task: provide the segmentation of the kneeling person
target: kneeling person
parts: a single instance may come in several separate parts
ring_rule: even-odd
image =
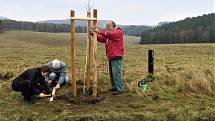
[[[27,103],[32,103],[31,95],[32,96],[36,94],[39,96],[37,97],[43,97],[50,96],[52,95],[48,95],[51,93],[48,88],[45,84],[45,80],[44,76],[48,75],[49,71],[49,67],[47,66],[43,66],[41,67],[29,69],[25,71],[17,77],[12,81],[12,89],[15,91],[20,91],[24,98],[24,101]],[[46,94],[42,93],[45,91]]]
[[[61,85],[64,85],[65,84],[67,88],[67,96],[70,96],[70,81],[66,73],[66,64],[61,61],[60,61],[56,59],[52,61],[47,64],[45,64],[49,67],[50,71],[49,75],[47,76],[45,80],[46,82],[46,84],[47,82],[49,86],[53,84],[53,83],[57,85],[53,88],[57,90],[60,89]],[[54,93],[53,95],[55,95]]]

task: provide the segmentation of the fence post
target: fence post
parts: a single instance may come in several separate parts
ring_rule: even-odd
[[[73,97],[76,97],[77,95],[76,78],[75,64],[76,58],[76,40],[75,25],[75,20],[70,19],[71,25],[70,24],[71,38],[71,69],[72,81],[71,79],[72,87],[72,93]],[[73,10],[71,10],[70,17],[75,17],[75,11]]]
[[[93,60],[94,66],[93,81],[93,96],[96,97],[97,95],[97,34],[94,29],[93,36]],[[93,18],[97,18],[97,11],[95,8],[93,11]],[[93,26],[95,30],[97,26],[97,20],[93,20]]]
[[[154,50],[150,50],[152,49],[148,50],[148,73],[149,75],[153,75],[154,73]]]

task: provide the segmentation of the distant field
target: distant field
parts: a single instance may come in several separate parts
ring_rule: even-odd
[[[33,32],[17,31],[13,31],[11,32],[6,32],[2,34],[0,34],[0,43],[1,41],[0,47],[22,47],[33,48],[54,47],[70,47],[70,33],[51,33]],[[140,38],[138,37],[125,36],[125,44],[138,44],[139,41],[140,43]],[[85,44],[86,38],[86,34],[82,33],[78,33],[77,36],[77,43],[78,45],[82,45]]]
[[[108,76],[107,63],[104,46],[99,43],[98,50],[98,79],[99,95],[105,99],[97,104],[89,104],[82,102],[71,102],[65,101],[65,88],[59,93],[59,97],[53,102],[49,102],[48,99],[35,99],[35,104],[29,106],[22,103],[20,93],[12,92],[10,85],[13,78],[27,68],[39,66],[57,58],[63,61],[70,67],[70,33],[50,33],[28,32],[5,32],[0,35],[0,120],[24,120],[28,121],[35,120],[58,120],[62,121],[67,120],[121,120],[125,121],[134,120],[188,120],[192,121],[207,120],[215,120],[215,103],[214,99],[215,95],[215,44],[186,44],[164,45],[138,45],[140,38],[136,37],[125,37],[125,48],[126,52],[123,64],[123,78],[126,88],[126,92],[119,96],[114,96],[107,91],[110,87],[110,81]],[[142,92],[137,86],[137,82],[147,76],[147,53],[148,49],[154,49],[155,53],[155,81],[149,84],[149,90],[147,94]],[[85,34],[78,34],[77,53],[77,78],[82,80],[85,60]]]

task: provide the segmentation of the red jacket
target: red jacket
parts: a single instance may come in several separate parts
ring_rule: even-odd
[[[98,41],[102,43],[105,43],[106,50],[106,54],[108,58],[108,60],[110,60],[116,57],[122,57],[123,59],[124,54],[124,50],[123,37],[123,33],[122,29],[118,28],[117,28],[113,31],[99,31],[97,37]]]

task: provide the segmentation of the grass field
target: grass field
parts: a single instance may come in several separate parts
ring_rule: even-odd
[[[110,81],[108,75],[107,65],[108,63],[105,54],[105,50],[102,44],[98,44],[98,78],[99,96],[103,97],[102,101],[94,104],[77,101],[67,101],[65,98],[65,89],[61,90],[58,97],[53,103],[46,99],[37,99],[35,96],[35,103],[31,105],[22,104],[22,98],[21,94],[11,90],[11,80],[24,70],[28,68],[40,66],[56,58],[64,61],[70,69],[70,34],[66,33],[49,33],[27,32],[6,32],[0,34],[0,120],[6,120],[10,121],[15,120],[23,121],[42,120],[54,120],[58,121],[71,120],[79,120],[83,121],[90,120],[113,120],[117,121],[142,120],[188,120],[192,121],[207,120],[215,120],[215,48],[215,44],[186,44],[164,45],[138,45],[139,37],[125,37],[125,46],[126,54],[123,63],[123,79],[126,87],[126,91],[123,95],[113,96],[108,90],[110,87]],[[148,49],[154,49],[155,53],[155,81],[149,84],[149,89],[147,94],[142,92],[137,86],[137,82],[147,76],[147,55]],[[77,72],[78,79],[83,79],[83,75],[85,59],[85,34],[78,34],[77,51]]]

